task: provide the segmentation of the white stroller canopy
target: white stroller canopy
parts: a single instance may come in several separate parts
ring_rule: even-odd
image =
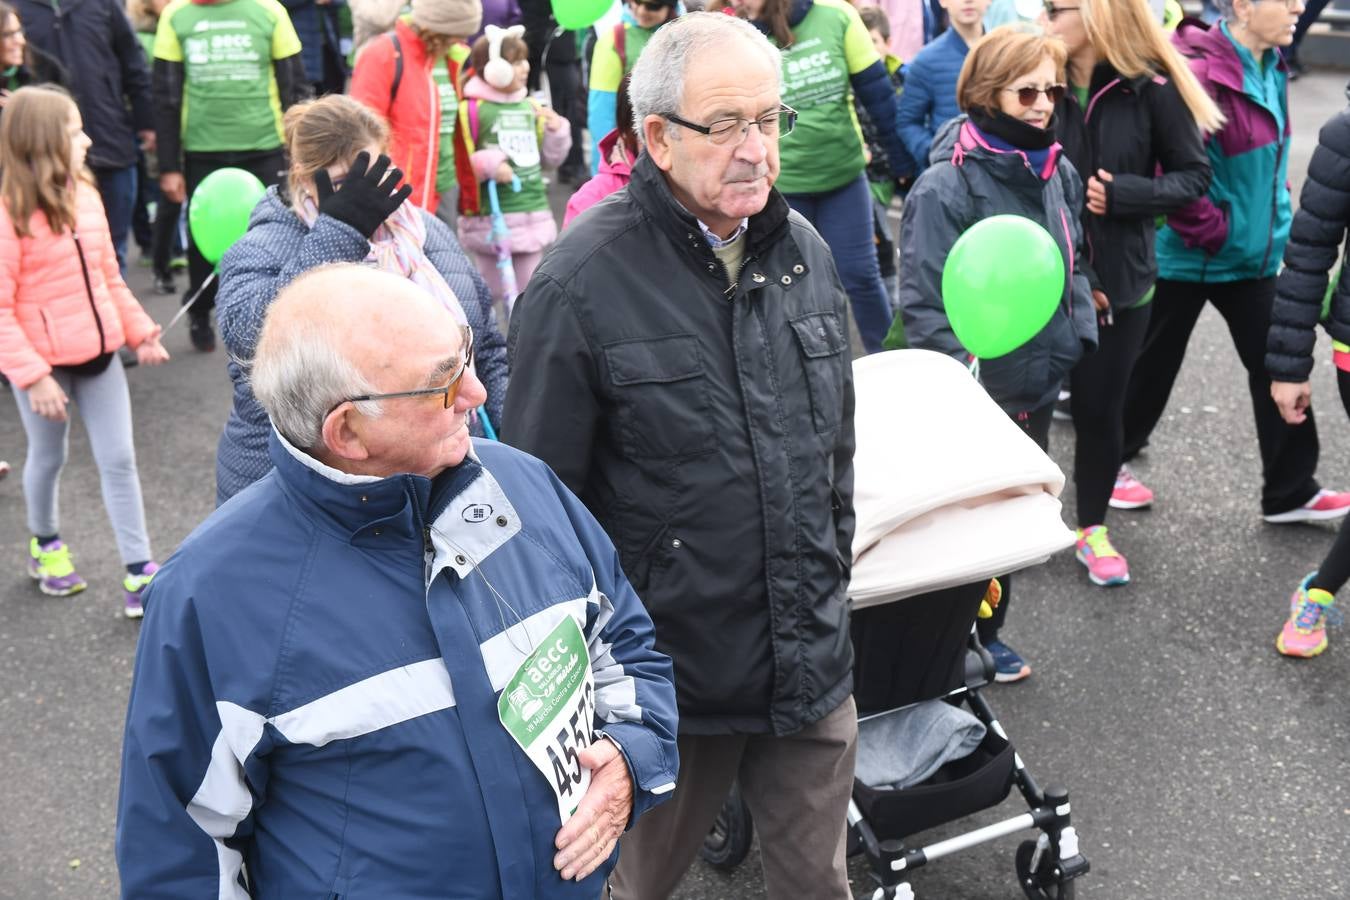
[[[1074,542],[1074,534],[1062,523],[1059,496],[1066,478],[1057,466],[1000,408],[961,364],[943,354],[922,350],[902,350],[869,355],[854,362],[856,435],[854,503],[857,522],[853,545],[854,562],[849,592],[857,609],[1004,574],[1041,562]]]

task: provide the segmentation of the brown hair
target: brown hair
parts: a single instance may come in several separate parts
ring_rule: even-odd
[[[413,23],[412,28],[417,37],[422,41],[427,59],[439,61],[448,54],[453,45],[461,42],[461,38],[456,36],[442,34],[438,32],[430,31]]]
[[[9,97],[0,121],[0,193],[18,235],[31,236],[30,220],[37,210],[44,214],[53,232],[73,231],[76,223],[76,180],[92,181],[86,171],[74,171],[71,164],[71,138],[68,132],[69,119],[78,109],[69,94],[59,87],[43,85],[22,87]]]
[[[471,73],[466,69],[460,78],[465,81],[474,74],[481,77],[490,58],[490,47],[488,38],[485,34],[478,37],[472,45],[469,62],[472,69]],[[529,55],[528,44],[520,37],[511,35],[503,38],[501,46],[501,57],[506,61],[513,64],[528,59]]]
[[[1053,61],[1058,82],[1064,82],[1067,52],[1062,40],[1047,35],[1035,26],[1027,24],[1010,24],[996,28],[971,47],[960,73],[956,87],[958,105],[965,113],[977,108],[991,111],[999,109],[998,94],[1010,85],[1014,79],[1031,71],[1047,58]]]
[[[874,30],[878,32],[884,41],[889,41],[891,37],[891,25],[885,10],[878,6],[868,6],[858,10],[859,15],[865,27],[870,31]]]
[[[789,14],[791,6],[791,0],[764,0],[763,6],[756,21],[760,21],[768,26],[769,34],[777,43],[780,49],[790,47],[795,41],[789,22]]]
[[[294,105],[287,110],[283,120],[285,145],[291,161],[289,181],[292,191],[302,182],[312,181],[317,172],[335,164],[349,162],[362,150],[373,143],[384,150],[388,139],[388,128],[384,120],[364,105],[347,95],[334,94]]]

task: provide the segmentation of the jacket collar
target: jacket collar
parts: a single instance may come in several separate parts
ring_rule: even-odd
[[[1002,150],[991,145],[964,114],[960,119],[959,130],[951,152],[951,161],[954,166],[962,166],[968,157],[980,158],[988,161],[1006,177],[1015,177],[1016,172],[1030,170],[1031,163],[1026,153],[1019,150]],[[1062,151],[1061,143],[1056,142],[1051,145],[1044,165],[1036,174],[1040,182],[1048,181],[1054,174]]]
[[[629,189],[630,195],[666,235],[676,244],[688,246],[695,255],[710,262],[715,259],[695,217],[682,207],[671,192],[665,175],[646,153],[641,153],[634,164]],[[771,189],[765,207],[750,218],[747,233],[748,255],[763,256],[771,246],[786,236],[789,206],[777,189]]]
[[[1204,59],[1204,71],[1201,78],[1240,94],[1246,94],[1243,61],[1237,47],[1221,26],[1210,26],[1199,20],[1187,17],[1178,27],[1173,39],[1174,43],[1187,57]],[[1287,69],[1281,54],[1275,52],[1275,65],[1282,71]]]

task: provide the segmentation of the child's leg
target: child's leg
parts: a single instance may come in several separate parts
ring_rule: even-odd
[[[59,515],[58,500],[59,477],[68,452],[69,421],[55,422],[41,416],[32,410],[28,391],[12,385],[21,421],[28,439],[28,451],[23,474],[23,488],[27,512],[27,522],[30,533],[39,537],[48,538],[59,533]],[[71,377],[55,372],[54,376],[69,398],[71,395]]]
[[[530,253],[514,253],[512,257],[513,268],[515,275],[517,287],[517,296],[524,291],[532,275],[542,258],[542,251]],[[506,311],[509,319],[510,311],[509,305]]]
[[[479,272],[486,284],[494,303],[501,302],[503,295],[503,290],[501,272],[498,267],[495,254],[487,254],[476,251],[471,251],[474,262]]]
[[[99,471],[104,502],[124,565],[143,563],[152,559],[134,450],[131,406],[124,372],[119,358],[115,355],[105,372],[95,376],[75,378],[72,398],[78,405]]]
[[[1334,595],[1350,578],[1350,519],[1346,519],[1340,528],[1334,543],[1323,562],[1309,584],[1309,588],[1317,588]],[[1340,396],[1348,416],[1350,416],[1350,372],[1338,368],[1336,374]]]

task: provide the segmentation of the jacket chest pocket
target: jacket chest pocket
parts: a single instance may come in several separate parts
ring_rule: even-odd
[[[614,428],[625,452],[635,457],[676,458],[708,452],[714,448],[715,437],[711,420],[707,378],[697,338],[689,333],[656,338],[621,341],[603,347],[615,404]]]
[[[814,426],[818,433],[829,433],[838,429],[842,415],[843,382],[844,378],[843,366],[849,364],[845,356],[847,341],[839,316],[831,311],[801,315],[790,322],[800,348],[809,391]]]

